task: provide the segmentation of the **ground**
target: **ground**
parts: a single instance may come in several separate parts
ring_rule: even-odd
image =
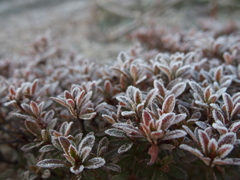
[[[63,47],[72,50],[79,51],[87,57],[104,63],[108,60],[113,60],[120,51],[126,51],[133,43],[126,38],[129,33],[139,27],[148,25],[153,21],[163,25],[170,25],[179,26],[185,28],[197,27],[200,18],[207,18],[214,15],[214,2],[217,2],[217,18],[225,22],[234,21],[238,23],[240,14],[238,1],[210,0],[212,1],[192,0],[187,1],[179,0],[164,1],[162,0],[133,0],[129,1],[125,0],[120,1],[114,0],[20,0],[0,0],[0,57],[6,57],[27,52],[29,45],[38,35],[49,34],[56,41],[60,42]]]

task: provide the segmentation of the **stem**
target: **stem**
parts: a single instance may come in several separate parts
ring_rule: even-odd
[[[79,121],[83,134],[86,134],[86,130],[84,124],[84,120],[83,120],[79,118],[76,119]]]

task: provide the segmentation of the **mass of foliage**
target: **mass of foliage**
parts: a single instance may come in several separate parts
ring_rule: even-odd
[[[39,180],[43,179],[52,180],[60,179],[83,180],[137,180],[198,179],[209,179],[230,180],[239,179],[240,151],[240,41],[239,31],[231,26],[220,31],[215,29],[193,30],[176,30],[155,27],[137,30],[131,37],[140,41],[127,52],[121,52],[115,60],[106,65],[95,63],[74,52],[66,52],[45,37],[41,37],[32,44],[32,50],[29,54],[0,60],[0,160],[6,170],[0,174],[0,178],[4,179]]]

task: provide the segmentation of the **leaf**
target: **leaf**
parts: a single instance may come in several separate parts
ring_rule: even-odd
[[[71,142],[65,137],[61,136],[59,137],[58,138],[59,142],[65,153],[68,154],[69,146],[70,148]]]
[[[185,82],[181,82],[181,83],[176,84],[171,90],[169,94],[173,94],[175,97],[175,98],[181,95],[184,91],[186,87],[186,83]]]
[[[98,144],[97,152],[97,156],[102,156],[106,151],[109,145],[109,142],[107,137],[103,137]]]
[[[49,144],[44,146],[38,151],[41,152],[47,152],[52,151],[57,149],[53,146],[54,145]]]
[[[81,151],[82,148],[87,146],[88,147],[92,148],[94,144],[95,140],[95,135],[94,137],[93,132],[92,134],[91,132],[87,134],[82,140],[78,147],[78,151]]]
[[[176,124],[181,122],[186,119],[187,115],[188,114],[177,114],[175,117],[173,124]]]
[[[202,130],[198,130],[198,133],[199,141],[201,145],[202,151],[205,153],[207,153],[208,146],[209,142],[209,138],[208,134],[204,131]]]
[[[59,98],[51,97],[49,98],[51,99],[62,105],[66,107],[68,107],[68,106],[63,98],[57,97]]]
[[[111,163],[106,163],[105,165],[104,163],[104,167],[110,170],[117,172],[121,172],[121,167],[115,164]]]
[[[163,113],[169,113],[173,112],[175,105],[175,99],[174,95],[171,95],[167,97],[164,101],[163,106],[162,104],[162,109]]]
[[[215,109],[212,111],[212,115],[215,121],[219,120],[225,124],[225,119],[222,113]]]
[[[122,171],[122,172],[112,177],[111,180],[127,180],[129,178],[130,174],[130,172],[128,171]]]
[[[80,157],[82,162],[86,161],[85,160],[89,155],[92,149],[91,147],[87,146],[86,146],[82,148],[79,154]]]
[[[164,136],[164,132],[161,130],[157,131],[155,131],[151,132],[151,137],[156,140],[162,138]]]
[[[156,169],[151,179],[152,180],[168,180],[168,178],[167,174],[162,171],[158,169]]]
[[[226,127],[222,126],[218,125],[220,124],[214,123],[213,122],[212,127],[218,131],[220,135],[224,134],[228,132],[228,129]]]
[[[208,153],[210,153],[216,155],[216,154],[218,147],[217,141],[213,138],[211,139],[210,140],[208,146]]]
[[[218,141],[218,146],[220,147],[224,144],[230,144],[234,145],[236,141],[236,134],[231,132],[226,134],[225,134],[220,137]]]
[[[57,122],[57,118],[50,120],[47,126],[47,130],[46,128],[47,132],[49,132],[55,127]]]
[[[41,129],[38,124],[34,121],[28,120],[26,120],[25,123],[25,125],[28,131],[30,132],[34,135],[40,138],[41,138]]]
[[[118,149],[118,153],[121,154],[128,151],[133,145],[133,143],[132,142],[128,142],[124,144]]]
[[[63,124],[62,122],[62,124],[59,131],[63,136],[67,136],[73,123],[74,122],[69,122],[69,123],[65,121]]]
[[[116,123],[112,125],[113,127],[121,129],[128,133],[133,133],[137,134],[142,135],[141,131],[140,131],[135,127],[129,124],[123,123]]]
[[[87,113],[80,116],[79,118],[85,120],[89,120],[93,119],[96,115],[98,113],[95,112],[91,112],[93,113]]]
[[[85,168],[88,169],[96,169],[102,166],[106,163],[104,159],[100,157],[96,157],[94,158],[93,158],[87,161],[84,165]]]
[[[60,160],[56,159],[45,159],[41,161],[36,164],[36,166],[44,168],[54,168],[65,167],[66,165],[66,163]]]
[[[145,108],[149,106],[151,104],[152,100],[154,97],[156,93],[156,89],[152,89],[149,93],[148,91],[147,97],[145,98],[144,105]]]
[[[71,172],[77,175],[81,173],[84,169],[85,167],[82,165],[78,166],[80,167],[71,167],[70,170]],[[81,176],[80,177],[81,179]]]
[[[158,67],[168,78],[168,80],[171,80],[171,73],[172,75],[170,68],[167,66],[159,63],[158,66]]]
[[[110,123],[113,124],[117,122],[110,116],[105,114],[101,116]]]
[[[149,126],[149,124],[152,119],[149,113],[145,110],[144,109],[142,115],[143,123],[147,126]]]
[[[230,126],[229,130],[232,132],[238,133],[236,132],[239,130],[240,126],[240,121],[236,122],[235,122]]]
[[[31,142],[33,143],[29,143],[25,145],[21,148],[21,150],[26,151],[32,149],[36,147],[38,147],[45,142],[39,142],[41,143],[37,142]]]
[[[136,104],[140,104],[142,101],[142,94],[140,90],[138,89],[136,89],[134,93],[134,101]]]
[[[33,83],[31,85],[30,89],[30,93],[31,95],[35,94],[38,84],[39,79],[38,81],[38,79],[35,79]]]
[[[120,137],[126,137],[125,132],[123,130],[115,129],[117,128],[112,128],[107,130],[106,129],[105,133],[111,136],[118,137],[122,138]]]
[[[179,147],[184,150],[188,151],[193,154],[197,156],[198,157],[203,157],[203,154],[197,149],[191,147],[185,144],[181,144]]]
[[[158,121],[162,121],[161,129],[165,131],[166,130],[172,125],[174,121],[175,115],[174,113],[166,113],[168,114],[163,114]]]
[[[240,103],[237,103],[234,107],[234,108],[231,113],[230,116],[232,118],[240,112]]]
[[[32,110],[33,114],[37,116],[38,117],[40,113],[39,109],[38,104],[33,101],[31,101],[30,104],[31,112]]]
[[[149,147],[148,153],[151,157],[150,162],[147,163],[147,165],[151,165],[154,164],[157,159],[159,151],[158,145],[157,147],[154,143],[150,148]]]
[[[188,176],[186,172],[182,169],[177,166],[176,166],[172,164],[170,164],[169,166],[170,170],[169,168],[169,174],[173,176],[178,179],[188,179]]]
[[[123,96],[119,96],[115,98],[120,102],[120,105],[125,107],[129,109],[132,109],[132,104],[133,104],[132,100],[127,97]]]
[[[213,164],[224,165],[226,164],[231,165],[240,165],[240,158],[227,158],[223,159],[214,159]]]
[[[167,131],[163,138],[161,139],[164,140],[170,140],[179,138],[184,137],[187,133],[185,131],[181,130],[173,130],[171,131]]]
[[[158,91],[158,94],[162,96],[163,97],[165,97],[166,93],[166,89],[163,84],[164,83],[159,82],[161,81],[155,80],[154,83],[154,89],[155,87]]]
[[[224,94],[222,95],[225,106],[226,106],[227,114],[230,115],[233,110],[233,103],[232,99],[230,95],[226,93],[222,93]]]
[[[221,157],[219,158],[224,158],[231,152],[234,147],[233,145],[229,144],[225,144],[223,145],[218,149],[217,154]]]
[[[199,142],[198,141],[196,137],[192,131],[188,126],[183,125],[182,128],[183,126],[183,128],[190,136],[195,142]]]
[[[204,101],[204,94],[203,90],[200,85],[193,81],[189,82],[189,84],[192,89],[201,100]]]
[[[121,113],[121,114],[123,117],[127,117],[136,115],[135,111],[124,111],[122,112]]]
[[[178,69],[177,68],[176,75],[178,78],[180,75],[185,73],[188,72],[191,67],[190,65],[185,65],[183,66]]]
[[[75,159],[77,155],[77,149],[72,145],[70,145],[68,151],[68,155],[69,155]]]

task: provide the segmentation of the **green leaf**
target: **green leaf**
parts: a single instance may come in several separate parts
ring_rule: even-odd
[[[36,165],[37,166],[44,168],[54,168],[65,167],[66,165],[66,163],[60,160],[56,159],[45,159],[43,160],[38,162]]]
[[[122,168],[122,172],[123,170],[124,172],[123,167],[124,169],[131,168],[134,161],[135,161],[134,156],[130,155],[128,155],[126,156],[120,160],[117,164]]]
[[[129,175],[130,177],[130,172],[128,171],[124,171],[122,172],[117,175],[113,176],[111,180],[124,180],[128,179]]]
[[[107,163],[103,166],[106,168],[113,171],[117,172],[121,172],[121,167],[115,164],[111,163]]]
[[[134,144],[132,142],[128,142],[123,145],[118,149],[118,153],[121,154],[128,151],[132,146]]]
[[[79,118],[85,120],[89,120],[93,119],[96,115],[98,113],[95,112],[91,112],[93,113],[87,113],[80,116]]]
[[[151,180],[168,180],[168,178],[167,174],[158,169],[156,169],[155,172],[152,177]]]
[[[28,144],[27,144],[22,147],[21,150],[26,151],[32,149],[36,147],[38,147],[42,144],[44,143],[42,142],[33,142]]]
[[[176,177],[174,178],[183,179],[188,179],[188,176],[186,172],[182,169],[174,165],[169,165],[169,169],[170,167],[169,172],[170,175]]]
[[[98,174],[101,178],[103,180],[109,179],[108,178],[108,172],[103,170],[100,168],[98,169],[96,169]]]
[[[42,147],[39,151],[40,152],[47,152],[52,151],[57,149],[52,145],[48,144],[50,145],[46,145]]]

